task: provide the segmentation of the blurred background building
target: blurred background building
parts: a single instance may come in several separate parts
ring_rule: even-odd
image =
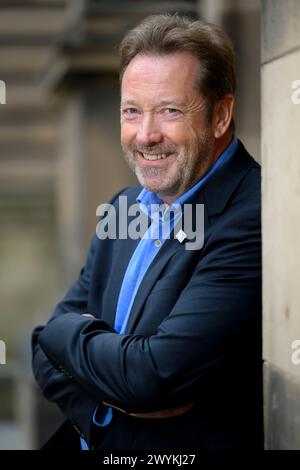
[[[146,16],[155,13],[176,12],[216,23],[222,26],[233,40],[237,52],[238,86],[236,116],[237,135],[256,159],[260,162],[260,49],[261,8],[259,0],[169,0],[118,0],[0,0],[0,79],[6,83],[6,105],[0,105],[0,293],[1,298],[0,337],[7,345],[7,364],[0,366],[0,449],[37,449],[63,418],[57,408],[42,398],[32,378],[30,364],[30,337],[32,328],[48,319],[56,303],[76,276],[84,261],[85,253],[96,226],[96,207],[109,199],[117,190],[135,183],[135,179],[123,159],[119,139],[119,118],[118,45],[124,34]],[[264,9],[263,26],[268,32],[262,48],[271,47],[274,23],[268,20],[270,13],[279,21],[278,0],[263,1]],[[297,10],[297,0],[289,0],[290,16]],[[267,62],[273,58],[273,51],[264,57]],[[273,81],[271,67],[267,80]]]

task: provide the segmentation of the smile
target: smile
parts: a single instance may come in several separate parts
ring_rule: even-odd
[[[166,158],[167,155],[165,153],[161,154],[148,154],[144,153],[143,156],[146,160],[157,160]]]
[[[139,152],[142,157],[146,160],[153,161],[167,158],[168,154],[164,153],[156,154],[152,154]]]

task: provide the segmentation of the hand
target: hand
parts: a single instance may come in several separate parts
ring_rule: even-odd
[[[94,319],[95,318],[92,314],[86,313],[80,315],[84,316],[89,317],[90,317]]]

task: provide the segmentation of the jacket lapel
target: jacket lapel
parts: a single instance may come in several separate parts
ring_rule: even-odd
[[[170,238],[163,244],[159,252],[150,265],[141,283],[134,300],[126,328],[126,333],[132,333],[136,327],[138,321],[142,312],[143,306],[152,288],[169,259],[178,251],[184,249],[184,242],[182,245],[178,240]]]
[[[113,244],[113,255],[114,259],[113,264],[113,273],[111,270],[107,282],[107,287],[104,294],[99,287],[98,291],[99,298],[98,302],[100,310],[100,317],[113,327],[114,325],[117,308],[118,299],[125,273],[130,260],[138,244],[139,240],[127,239],[129,240],[115,240]],[[111,263],[111,260],[107,259],[107,263]],[[100,300],[102,297],[102,304]]]

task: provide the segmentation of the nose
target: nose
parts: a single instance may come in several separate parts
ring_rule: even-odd
[[[139,145],[147,147],[161,142],[163,138],[162,131],[158,128],[158,124],[155,119],[153,115],[149,113],[149,114],[145,113],[142,118],[136,136],[136,140]]]

